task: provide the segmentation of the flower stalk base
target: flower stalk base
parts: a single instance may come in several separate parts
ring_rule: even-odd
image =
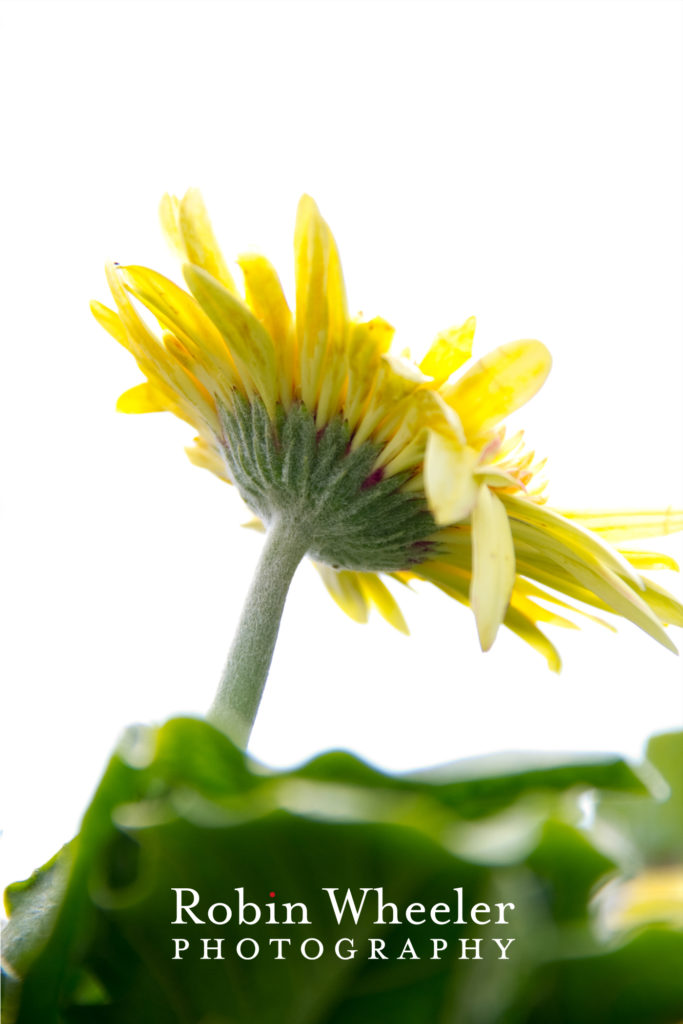
[[[221,679],[216,697],[207,716],[208,720],[228,735],[231,740],[244,749],[248,742],[264,689],[279,629],[281,617],[289,587],[297,567],[307,551],[307,540],[295,523],[288,518],[276,518],[271,523],[266,540]]]

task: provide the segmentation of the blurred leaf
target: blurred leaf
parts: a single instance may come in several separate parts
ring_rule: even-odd
[[[372,789],[388,789],[394,792],[424,792],[425,783],[431,784],[431,797],[456,811],[460,817],[475,818],[491,814],[512,804],[519,796],[533,792],[562,792],[570,788],[585,789],[596,788],[645,794],[647,790],[638,776],[626,762],[621,759],[575,761],[557,765],[558,756],[552,760],[547,756],[510,755],[475,758],[429,771],[403,776],[385,775],[346,753],[332,752],[316,758],[294,773],[298,777],[332,782],[341,780],[346,784]]]
[[[529,857],[527,862],[535,874],[549,904],[553,918],[557,921],[562,922],[584,917],[588,901],[597,882],[615,866],[613,862],[598,851],[585,836],[561,822],[549,821],[544,826],[539,844]]]
[[[500,762],[464,762],[434,775],[388,777],[345,753],[329,753],[296,770],[277,774],[251,764],[221,733],[199,719],[175,719],[156,730],[138,728],[128,733],[110,763],[72,846],[26,882],[9,887],[6,898],[11,917],[4,949],[10,972],[23,977],[23,989],[6,987],[5,1024],[344,1024],[450,1022],[461,1024],[514,1024],[544,1022],[674,1024],[683,1011],[683,982],[675,967],[680,935],[650,928],[619,948],[601,944],[594,934],[588,901],[597,884],[615,873],[614,861],[596,848],[589,833],[578,828],[578,793],[595,786],[641,794],[647,791],[629,767],[617,759],[558,765],[520,760],[503,771]],[[465,908],[484,903],[515,902],[508,924],[407,924],[406,905],[448,903],[455,913],[458,887],[463,887]],[[354,890],[382,888],[385,900],[398,904],[401,922],[377,921],[377,896],[355,923],[336,924],[324,887]],[[262,911],[259,922],[212,924],[207,915],[211,904],[227,904],[237,915],[237,887]],[[202,924],[175,924],[175,887],[197,890]],[[517,854],[502,855],[503,835],[514,825],[525,835]],[[310,923],[285,923],[284,902],[306,904]],[[238,958],[235,945],[244,938],[258,941],[261,953],[252,960]],[[223,940],[224,959],[202,959],[202,939]],[[299,948],[306,938],[319,939],[325,950],[319,959],[305,960]],[[665,807],[645,795],[625,797],[629,806],[648,807],[653,819]],[[336,941],[353,937],[356,954],[348,960],[334,954]],[[493,938],[514,939],[507,962],[499,959]],[[368,959],[370,938],[383,940],[386,959]],[[286,959],[276,960],[272,939],[291,939]],[[175,938],[191,942],[182,959],[173,960]],[[446,939],[449,948],[433,959],[432,938]],[[472,959],[475,939],[481,939],[482,960]],[[271,911],[280,923],[265,923]]]
[[[649,741],[646,753],[648,770],[644,775],[659,800],[643,800],[624,794],[601,794],[597,808],[598,819],[612,828],[632,846],[634,871],[648,864],[680,863],[683,846],[683,733],[668,733],[655,736]]]

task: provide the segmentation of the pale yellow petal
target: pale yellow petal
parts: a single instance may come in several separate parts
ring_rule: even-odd
[[[224,461],[214,448],[208,444],[202,437],[196,437],[194,446],[186,447],[185,451],[190,461],[196,466],[207,470],[211,472],[220,479],[227,483],[232,484]]]
[[[484,356],[458,381],[441,389],[441,393],[447,402],[457,411],[469,438],[490,430],[502,420],[530,400],[542,386],[551,368],[551,357],[546,347],[538,341],[524,340],[505,345]]]
[[[601,535],[611,542],[642,539],[668,535],[683,530],[683,510],[669,508],[661,510],[606,511],[582,511],[568,510],[560,513],[563,517],[577,522],[586,528]]]
[[[504,505],[483,483],[479,488],[475,505],[472,512],[472,578],[470,597],[482,650],[487,651],[491,647],[508,608],[515,577],[515,554],[508,518]]]
[[[164,193],[159,208],[159,216],[163,232],[169,246],[180,263],[186,262],[188,257],[184,242],[179,227],[179,201],[176,196]]]
[[[267,532],[264,524],[258,517],[254,517],[240,525],[244,528],[263,534]]]
[[[462,447],[456,439],[445,436],[430,429],[427,440],[424,464],[424,478],[425,492],[430,510],[437,524],[444,525],[460,521],[469,515],[474,505],[477,495],[477,485],[473,474],[477,461],[477,454],[467,447]]]
[[[643,589],[643,580],[618,550],[608,544],[596,533],[588,530],[579,521],[570,521],[560,514],[548,508],[542,508],[534,503],[519,497],[505,495],[503,499],[511,518],[528,523],[542,530],[545,538],[554,537],[561,543],[565,544],[581,559],[598,568],[603,565],[627,579],[638,589]]]
[[[663,588],[651,581],[647,580],[644,597],[649,606],[662,622],[667,625],[675,625],[683,628],[683,604],[675,597]]]
[[[611,930],[630,929],[654,923],[665,924],[677,929],[683,929],[683,866],[674,863],[657,865],[648,868],[631,878],[612,883],[609,901],[606,905],[606,918]]]
[[[518,490],[521,488],[520,481],[510,473],[496,468],[493,466],[487,466],[483,465],[476,468],[474,473],[479,483],[484,483],[491,487],[502,488],[514,488]]]
[[[517,501],[506,495],[501,497],[509,511],[511,526],[518,556],[518,571],[542,582],[548,582],[547,565],[552,574],[563,571],[586,591],[588,596],[573,593],[570,582],[549,583],[563,592],[612,611],[633,622],[668,649],[677,654],[676,647],[666,633],[660,620],[654,611],[655,603],[651,600],[647,581],[640,580],[642,595],[636,591],[610,567],[609,560],[596,555],[586,546],[573,545],[571,535],[563,536],[546,525],[540,530],[518,518],[512,506]]]
[[[662,623],[643,598],[630,589],[627,584],[614,573],[608,572],[605,581],[591,570],[577,562],[567,566],[579,582],[596,593],[600,597],[618,614],[631,621],[673,653],[679,653],[676,646],[666,632]]]

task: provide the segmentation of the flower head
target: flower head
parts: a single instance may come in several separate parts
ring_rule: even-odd
[[[552,360],[539,341],[523,340],[502,346],[470,365],[475,319],[440,333],[419,365],[391,352],[393,328],[381,318],[366,321],[349,316],[339,256],[330,229],[309,196],[300,201],[295,232],[296,312],[292,312],[273,266],[262,255],[244,255],[237,261],[245,281],[240,293],[217,245],[199,193],[192,189],[181,201],[165,196],[160,210],[164,229],[182,260],[188,292],[156,272],[138,265],[106,269],[117,312],[95,302],[91,308],[101,324],[132,353],[147,380],[121,395],[117,408],[130,413],[169,411],[191,424],[197,433],[189,458],[235,486],[252,511],[264,525],[287,517],[306,538],[308,551],[333,597],[350,616],[364,622],[370,604],[398,629],[406,629],[398,604],[379,576],[385,573],[404,583],[422,578],[473,610],[482,649],[489,649],[503,624],[546,656],[550,667],[559,669],[559,656],[537,623],[575,627],[561,610],[581,613],[584,605],[624,616],[675,652],[663,623],[683,625],[683,607],[636,570],[677,566],[663,556],[611,547],[610,541],[652,536],[683,528],[681,513],[559,513],[547,507],[538,474],[544,465],[525,449],[521,434],[507,437],[503,420],[534,396],[545,380]],[[152,332],[136,307],[138,301],[155,317],[161,333]]]

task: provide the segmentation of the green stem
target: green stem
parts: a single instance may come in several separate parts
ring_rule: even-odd
[[[217,694],[207,716],[208,720],[221,729],[240,747],[246,748],[265,685],[278,633],[283,608],[290,584],[297,567],[307,550],[307,543],[300,530],[290,520],[280,519],[272,521],[220,682]]]

